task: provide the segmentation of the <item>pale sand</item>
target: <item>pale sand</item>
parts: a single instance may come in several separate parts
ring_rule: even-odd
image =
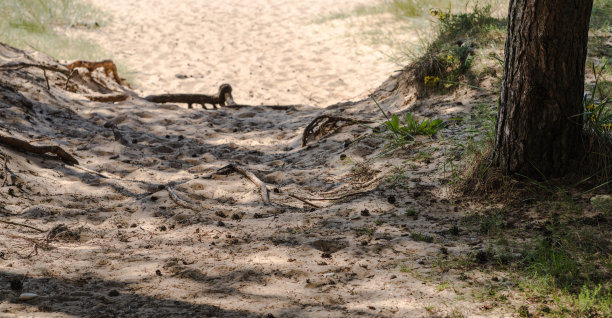
[[[266,107],[222,108],[218,110],[186,109],[185,105],[154,104],[136,97],[114,104],[87,101],[85,94],[124,90],[98,70],[91,78],[84,70],[66,85],[66,75],[27,68],[0,72],[0,132],[43,145],[59,145],[75,156],[86,170],[44,157],[1,146],[0,151],[8,156],[7,169],[12,176],[0,190],[0,213],[4,220],[39,227],[44,231],[0,223],[0,287],[15,279],[23,282],[23,288],[4,289],[0,296],[0,317],[416,317],[443,316],[458,312],[470,317],[511,317],[513,310],[475,297],[501,273],[481,274],[456,268],[442,270],[443,247],[451,260],[485,248],[479,235],[463,228],[460,236],[449,235],[449,228],[461,222],[462,212],[475,209],[469,202],[448,202],[441,183],[450,142],[466,133],[465,127],[450,123],[441,140],[420,136],[416,144],[385,156],[387,139],[364,125],[351,125],[301,147],[302,131],[316,116],[326,114],[373,121],[372,128],[385,119],[370,99],[323,108],[303,106],[282,110]],[[238,10],[231,1],[201,1],[213,12],[195,8],[194,1],[137,1],[130,5],[115,1],[100,1],[120,11],[121,6],[131,7],[106,28],[92,33],[109,49],[140,69],[142,78],[140,95],[170,91],[214,91],[220,82],[232,83],[238,103],[311,104],[320,106],[364,94],[383,81],[393,68],[377,58],[375,50],[346,41],[341,30],[308,22],[327,10],[322,0],[287,3],[277,0],[247,2]],[[449,119],[466,115],[478,95],[464,88],[451,95],[418,100],[408,72],[385,81],[373,94],[384,109],[395,114],[410,110],[419,115]],[[238,163],[268,184],[273,205],[264,205],[257,186],[240,174],[219,174],[215,171],[231,162]],[[20,62],[54,65],[58,63],[41,54],[28,54],[0,45],[0,64]],[[45,244],[47,230],[64,223],[70,230]],[[115,123],[125,142],[117,142],[111,129],[104,127],[109,120]],[[20,292],[40,294],[39,299],[19,302]],[[431,244],[414,240],[412,232],[432,236]],[[200,21],[222,33],[198,32]],[[321,208],[314,208],[290,195],[308,198]],[[522,303],[504,290],[511,306]],[[417,210],[418,217],[406,216],[407,209]],[[175,74],[199,76],[186,79],[176,79]],[[319,103],[308,100],[309,93],[321,99]],[[340,4],[348,8],[357,2],[346,1]],[[36,242],[38,255],[30,255]]]
[[[126,1],[122,0],[93,0],[95,4],[111,14],[112,18],[108,25],[88,35],[114,56],[136,72],[137,92],[142,95],[176,92],[214,92],[221,83],[230,83],[234,88],[234,97],[238,103],[257,105],[262,104],[301,104],[321,106],[364,97],[396,70],[402,68],[392,64],[385,55],[390,49],[383,45],[373,46],[349,36],[351,19],[332,20],[321,24],[314,21],[331,13],[349,12],[360,4],[376,4],[374,0],[344,0],[340,1],[318,0],[301,1],[281,0],[183,0],[179,1],[165,0]],[[383,14],[379,19],[392,19]]]

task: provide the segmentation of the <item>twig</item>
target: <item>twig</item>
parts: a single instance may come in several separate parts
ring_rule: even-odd
[[[260,188],[260,192],[264,205],[271,205],[269,191],[265,183],[252,173],[241,167],[233,163],[217,170],[217,174],[224,174],[225,171],[235,171],[240,173],[247,177],[253,183]]]
[[[47,70],[61,73],[68,76],[70,72],[69,70],[60,68],[55,66],[42,64],[24,63],[9,63],[1,65],[0,66],[0,70],[17,70],[30,67],[38,68],[42,70]]]
[[[38,243],[34,243],[33,250],[31,253],[27,255],[27,258],[29,258],[29,257],[38,255]]]
[[[47,245],[48,244],[49,244],[51,240],[55,238],[59,233],[66,231],[68,231],[68,227],[63,224],[59,224],[55,226],[47,233],[45,240]]]
[[[8,179],[8,172],[7,167],[8,157],[7,155],[3,153],[4,159],[3,169],[3,173],[4,175],[2,184],[0,187],[4,187],[5,186]]]
[[[0,220],[1,223],[3,223],[11,225],[20,226],[28,228],[35,230],[39,232],[44,232],[46,231],[29,225],[18,223],[8,221]]]
[[[322,207],[317,205],[313,203],[308,201],[309,200],[304,199],[292,194],[289,194],[289,196],[305,203],[307,203],[306,204],[318,209],[322,208]]]
[[[26,152],[30,152],[38,154],[55,153],[57,157],[61,159],[65,162],[72,165],[79,164],[79,162],[71,155],[59,146],[36,146],[32,145],[28,142],[20,139],[0,135],[0,143],[17,149]]]
[[[178,205],[185,208],[190,209],[197,212],[201,211],[201,209],[199,209],[190,205],[190,204],[183,202],[182,201],[176,194],[172,188],[172,187],[167,186],[166,189],[170,195],[170,198]]]
[[[323,201],[327,201],[327,200],[331,201],[335,200],[339,200],[352,196],[364,194],[371,192],[371,190],[367,190],[369,191],[365,191],[350,193],[338,197],[328,198],[307,198],[308,200]]]
[[[354,119],[343,117],[327,115],[322,115],[317,117],[312,121],[307,126],[304,130],[302,138],[302,147],[306,146],[309,138],[312,136],[317,137],[321,137],[325,135],[329,134],[336,130],[345,126],[356,124],[360,124],[373,123],[370,121],[356,120]]]
[[[72,69],[74,70],[71,70],[67,77],[64,87],[65,91],[66,90],[68,89],[68,85],[70,81],[70,80],[75,73],[79,74],[77,69]]]
[[[44,70],[43,68],[43,74],[46,82],[47,90],[50,90],[51,89],[48,78],[46,72],[45,68]]]

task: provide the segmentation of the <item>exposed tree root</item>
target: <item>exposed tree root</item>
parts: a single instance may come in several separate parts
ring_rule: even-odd
[[[24,227],[35,230],[39,232],[44,232],[46,231],[29,225],[18,223],[8,221],[0,220],[0,223],[3,223],[11,225]]]
[[[228,84],[222,84],[219,88],[218,93],[213,95],[199,94],[173,94],[151,95],[145,97],[146,100],[157,103],[187,103],[189,108],[192,108],[192,104],[200,104],[206,110],[205,104],[209,104],[213,106],[214,109],[217,109],[217,105],[222,106],[231,105],[235,104],[232,95],[232,87]]]
[[[302,138],[302,147],[306,146],[308,141],[311,137],[318,138],[332,133],[339,128],[356,124],[360,124],[373,123],[370,121],[356,120],[354,119],[336,116],[326,115],[322,115],[315,118],[304,130]]]
[[[75,158],[59,146],[36,146],[32,145],[28,142],[23,140],[11,137],[1,136],[0,134],[0,143],[24,152],[29,152],[39,154],[53,153],[54,154],[68,164],[73,165],[78,165],[79,163]]]
[[[201,211],[201,208],[197,208],[186,202],[185,202],[178,197],[171,186],[166,186],[166,190],[167,190],[169,194],[171,199],[178,205],[185,208],[190,209],[194,211],[199,212]]]

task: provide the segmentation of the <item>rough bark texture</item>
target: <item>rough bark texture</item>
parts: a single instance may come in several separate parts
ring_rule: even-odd
[[[499,165],[505,174],[520,174],[532,177],[552,177],[564,175],[581,150],[582,114],[582,104],[589,21],[593,0],[511,0],[509,13],[508,34],[505,49],[505,63],[495,145],[494,161]]]

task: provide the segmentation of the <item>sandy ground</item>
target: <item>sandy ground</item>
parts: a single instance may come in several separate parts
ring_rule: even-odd
[[[94,0],[95,4],[111,15],[109,24],[95,32],[75,32],[79,35],[91,38],[135,72],[136,91],[142,95],[166,93],[204,93],[213,92],[222,83],[229,83],[234,87],[236,100],[240,103],[255,105],[262,104],[300,104],[324,106],[337,102],[360,99],[369,93],[400,67],[391,63],[385,54],[391,49],[384,45],[371,46],[348,35],[354,20],[346,19],[315,23],[317,19],[339,12],[349,12],[358,5],[378,3],[371,0],[344,0],[338,1],[316,0],[306,1],[284,0],[183,0],[179,1],[161,0],[142,1]],[[382,15],[380,19],[393,20],[388,16]]]
[[[385,134],[371,132],[385,118],[369,99],[323,107],[306,106],[222,108],[218,110],[188,109],[183,105],[149,103],[97,71],[92,75],[83,70],[68,82],[64,74],[49,71],[45,74],[35,67],[0,72],[0,130],[3,135],[28,140],[37,145],[59,145],[77,158],[80,165],[70,166],[50,156],[34,155],[0,145],[6,164],[1,176],[7,180],[0,189],[0,222],[0,240],[0,317],[444,317],[448,315],[473,317],[512,316],[512,310],[482,296],[492,284],[508,304],[513,301],[503,276],[494,272],[461,271],[444,265],[446,261],[484,249],[480,235],[462,228],[461,213],[473,209],[469,202],[449,201],[442,185],[448,140],[465,133],[466,128],[450,120],[443,140],[420,137],[415,144],[385,157]],[[161,1],[132,1],[133,22],[99,31],[116,53],[142,64],[147,90],[200,90],[227,80],[234,85],[238,102],[305,104],[308,93],[319,94],[322,100],[342,99],[381,84],[372,94],[385,110],[396,114],[410,110],[419,115],[447,119],[467,114],[473,105],[488,97],[462,88],[452,95],[421,99],[409,71],[381,81],[388,70],[369,55],[344,54],[359,50],[326,33],[320,33],[323,48],[309,45],[317,36],[297,30],[321,28],[306,22],[327,9],[322,1],[296,2],[252,1],[249,8],[236,9],[228,2],[207,2],[211,8],[187,10],[185,18],[174,10],[191,2],[163,6]],[[309,139],[306,148],[301,146],[304,128],[316,117],[324,114],[374,122],[333,129],[329,135]],[[250,54],[234,40],[204,46],[210,33],[196,32],[196,22],[203,20],[259,49]],[[0,64],[23,62],[59,66],[57,62],[39,53],[27,53],[0,45]],[[240,173],[218,170],[230,163],[237,164],[267,184],[271,204],[264,204],[261,189]],[[127,93],[132,96],[120,103],[89,102],[87,94]],[[232,58],[206,76],[201,67],[188,67],[189,62],[211,67],[223,60],[224,49]],[[162,36],[165,22],[194,27]],[[284,32],[281,41],[266,31],[270,25]],[[204,77],[180,79],[173,75],[191,71]],[[197,47],[175,40],[200,36]],[[242,19],[236,25],[221,27],[231,15]],[[290,86],[310,76],[309,89]],[[258,42],[240,27],[248,24],[258,36]],[[20,293],[37,293],[35,300],[19,300]],[[190,61],[196,52],[215,52]],[[345,89],[333,83],[344,77]],[[377,75],[363,65],[376,65]],[[322,60],[308,60],[316,51]],[[369,62],[356,67],[359,57]],[[251,98],[246,87],[258,91]],[[142,34],[156,34],[155,41]],[[418,240],[421,233],[432,240]]]

